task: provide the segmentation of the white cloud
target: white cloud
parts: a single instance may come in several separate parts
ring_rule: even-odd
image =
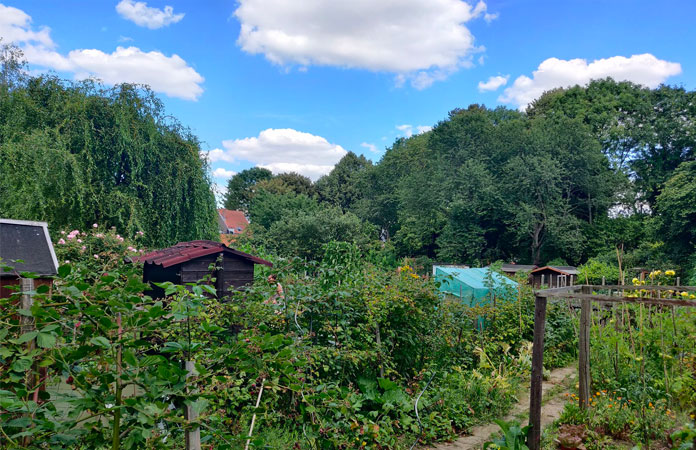
[[[297,172],[309,177],[314,180],[330,172],[333,166],[348,152],[339,145],[329,143],[325,138],[292,129],[267,129],[260,132],[259,136],[232,140],[223,141],[224,150],[216,149],[208,153],[210,160],[230,161],[244,160],[268,169],[275,173],[290,172]]]
[[[493,76],[489,77],[487,81],[478,83],[478,90],[481,92],[494,91],[506,84],[509,78],[509,74],[505,76]]]
[[[413,136],[414,132],[414,127],[409,124],[405,124],[401,125],[397,125],[396,128],[407,138]],[[420,125],[415,127],[415,134],[421,134],[432,130],[432,126]]]
[[[488,23],[490,24],[491,22],[499,17],[499,13],[488,13],[484,14],[484,20]]]
[[[670,77],[681,73],[681,65],[677,63],[661,60],[649,53],[629,57],[617,56],[593,61],[589,63],[583,59],[562,60],[557,58],[550,58],[542,62],[533,73],[531,78],[524,75],[518,77],[510,87],[506,88],[498,101],[517,105],[523,110],[530,103],[546,91],[555,88],[587,84],[590,80],[611,77],[618,81],[629,81],[652,88],[656,87]]]
[[[28,62],[34,65],[59,71],[73,73],[76,79],[95,77],[109,84],[128,82],[148,85],[155,91],[174,97],[195,101],[203,92],[202,84],[205,79],[176,54],[169,56],[157,51],[145,52],[136,47],[118,47],[111,54],[95,49],[80,49],[72,50],[66,55],[55,50],[56,45],[51,38],[49,28],[43,28],[38,32],[32,30],[30,16],[20,10],[0,4],[0,36],[7,42],[13,42],[22,49]]]
[[[425,88],[434,82],[445,78],[462,67],[471,66],[471,56],[481,49],[474,45],[474,37],[464,24],[487,13],[486,2],[480,1],[474,6],[461,0],[382,0],[377,2],[370,0],[314,0],[298,1],[276,0],[240,0],[240,5],[234,13],[242,25],[237,43],[245,51],[252,54],[263,54],[271,62],[285,66],[295,64],[304,67],[312,65],[333,66],[364,69],[397,74],[397,85],[408,79],[415,88]]]
[[[212,173],[214,177],[219,178],[229,178],[235,175],[237,173],[236,172],[222,168],[216,168]]]
[[[221,161],[232,162],[235,160],[223,150],[218,148],[205,152],[201,152],[205,157],[206,155],[210,162],[216,162]]]
[[[379,151],[376,145],[369,143],[364,142],[359,145],[362,147],[368,149],[368,151],[372,152],[373,153],[379,153]]]
[[[116,10],[120,16],[127,20],[131,21],[140,26],[152,29],[157,29],[180,21],[184,18],[184,13],[174,14],[172,6],[165,6],[163,10],[147,6],[146,2],[136,2],[132,0],[121,0],[116,6]]]
[[[408,138],[412,136],[413,134],[413,126],[408,124],[405,124],[401,125],[397,125],[396,128],[403,133],[404,136]]]
[[[44,46],[52,49],[55,45],[50,36],[50,28],[44,27],[37,31],[31,29],[32,18],[22,10],[12,7],[10,7],[0,4],[0,35],[6,43],[11,42],[20,42],[31,43]]]

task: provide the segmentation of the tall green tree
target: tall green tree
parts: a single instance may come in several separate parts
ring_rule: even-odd
[[[197,138],[167,114],[158,98],[147,87],[124,84],[108,88],[92,80],[75,83],[52,76],[26,76],[4,86],[0,91],[0,216],[22,219],[47,221],[52,229],[89,227],[94,223],[116,228],[121,234],[132,235],[139,231],[145,232],[145,242],[155,247],[186,240],[215,237],[215,203],[205,161],[199,157],[200,145]],[[4,63],[3,68],[14,68],[14,64]]]
[[[256,192],[264,190],[271,193],[282,194],[291,193],[313,197],[315,193],[315,186],[309,178],[298,173],[292,172],[287,173],[282,173],[272,177],[272,178],[259,181],[255,187]]]
[[[351,210],[362,197],[363,193],[361,186],[362,177],[365,171],[373,164],[362,155],[359,156],[352,152],[349,152],[337,163],[329,174],[322,177],[316,182],[316,189],[321,201],[340,207],[344,211]]]
[[[689,161],[681,164],[670,179],[666,182],[661,193],[657,198],[656,205],[660,234],[663,239],[668,245],[669,252],[679,261],[684,262],[690,254],[696,255],[696,161]]]
[[[233,210],[241,210],[247,213],[251,199],[255,192],[257,183],[261,182],[265,180],[270,180],[273,176],[270,170],[258,167],[254,167],[242,171],[236,174],[228,180],[227,190],[223,202],[225,208]]]

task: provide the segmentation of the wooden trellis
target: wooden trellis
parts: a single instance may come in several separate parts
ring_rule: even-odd
[[[590,350],[591,302],[608,303],[629,303],[655,305],[696,307],[696,301],[678,298],[664,298],[663,294],[678,292],[696,292],[696,286],[659,286],[647,285],[637,286],[615,285],[575,285],[535,291],[535,305],[534,328],[529,417],[528,446],[531,450],[540,450],[543,364],[544,340],[547,300],[549,298],[579,300],[581,309],[578,342],[579,340],[579,405],[584,408],[588,405],[590,394],[590,366],[589,362]],[[626,291],[630,293],[638,291],[640,296],[629,296]],[[609,294],[596,294],[595,291],[609,291]]]

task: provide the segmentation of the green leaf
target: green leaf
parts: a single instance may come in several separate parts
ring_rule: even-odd
[[[217,296],[217,294],[216,290],[212,286],[203,284],[205,285],[201,285],[201,286],[205,292],[206,291],[209,294],[213,296]]]
[[[27,357],[23,357],[14,361],[11,367],[13,371],[20,372],[24,372],[28,370],[31,366],[33,362],[32,358]]]
[[[67,265],[61,265],[58,269],[58,274],[61,278],[65,278],[66,277],[70,274],[72,270],[72,266],[65,264]]]
[[[39,333],[36,340],[39,347],[44,348],[51,348],[55,346],[56,342],[56,338],[53,334],[45,333]]]
[[[102,336],[99,336],[92,338],[89,342],[93,345],[104,348],[108,348],[107,349],[111,347],[111,342],[110,344],[109,340]]]
[[[37,287],[36,292],[39,294],[43,294],[48,293],[50,289],[48,285],[41,285]]]
[[[16,344],[22,344],[30,341],[35,339],[39,333],[38,331],[33,331],[31,332],[25,333],[23,334],[17,339],[15,341]]]

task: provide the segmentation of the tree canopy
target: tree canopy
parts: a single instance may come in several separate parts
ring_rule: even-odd
[[[183,240],[209,238],[215,235],[215,204],[206,162],[200,159],[200,142],[190,131],[166,114],[161,103],[147,87],[125,84],[107,88],[95,81],[69,82],[50,75],[34,77],[17,74],[17,65],[5,59],[0,92],[0,216],[22,219],[47,221],[53,229],[74,228],[84,229],[96,222],[130,236],[143,230],[148,245],[164,245]],[[5,51],[4,58],[17,58],[18,54]]]

